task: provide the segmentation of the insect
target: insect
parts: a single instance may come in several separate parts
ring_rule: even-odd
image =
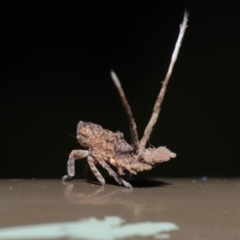
[[[116,181],[120,185],[122,185],[128,188],[132,188],[131,184],[124,180],[121,176],[127,172],[134,175],[141,171],[149,170],[157,163],[164,162],[176,157],[176,154],[165,147],[160,147],[156,148],[152,147],[146,148],[147,141],[149,140],[153,127],[156,122],[160,112],[161,106],[174,65],[176,61],[183,37],[187,26],[188,16],[188,12],[185,11],[183,21],[181,25],[179,34],[172,56],[168,71],[165,78],[154,106],[152,115],[149,122],[144,131],[143,138],[139,140],[137,131],[137,127],[129,104],[126,98],[120,82],[116,74],[111,70],[111,77],[118,91],[129,121],[131,137],[131,146],[124,138],[123,133],[119,132],[120,131],[115,132],[102,128],[100,125],[89,122],[80,121],[77,126],[77,140],[81,146],[88,150],[71,150],[67,164],[67,175],[63,176],[62,180],[70,180],[75,174],[75,160],[80,159],[87,158],[87,161],[92,171],[100,183],[104,185],[105,181],[101,174],[95,166],[99,164],[108,171],[108,172]],[[117,173],[112,168],[112,167],[117,168]]]

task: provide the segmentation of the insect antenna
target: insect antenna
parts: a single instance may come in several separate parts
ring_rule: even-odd
[[[77,138],[77,137],[69,133],[67,134],[71,136],[73,136],[71,137]]]
[[[171,59],[171,60],[167,73],[163,82],[162,81],[162,86],[154,106],[152,115],[147,126],[146,127],[144,131],[144,135],[140,141],[139,148],[139,156],[144,152],[145,148],[147,142],[150,137],[150,135],[159,115],[161,109],[161,105],[163,101],[164,97],[171,74],[179,52],[186,28],[187,28],[188,15],[189,15],[188,11],[185,11],[183,21],[181,25],[180,23],[180,30]]]
[[[138,137],[137,128],[131,109],[131,108],[126,98],[125,94],[121,85],[120,81],[114,71],[111,71],[110,74],[113,81],[118,91],[123,105],[128,118],[130,128],[131,138],[132,145],[135,152],[138,151],[139,147],[139,141]]]

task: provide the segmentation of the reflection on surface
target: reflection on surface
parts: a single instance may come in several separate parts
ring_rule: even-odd
[[[130,193],[134,190],[130,189],[124,188],[119,188],[110,192],[106,193],[108,194],[101,195],[99,194],[105,192],[104,186],[102,186],[98,189],[89,194],[83,193],[85,192],[73,193],[74,184],[68,184],[66,188],[64,193],[65,197],[70,199],[72,202],[85,203],[89,203],[94,204],[94,203],[98,204],[102,204],[109,203],[110,199],[110,197],[118,194],[119,193]],[[111,201],[113,200],[112,198]]]
[[[101,220],[94,218],[90,218],[74,222],[59,223],[43,224],[19,227],[13,227],[2,229],[0,229],[0,239],[8,240],[9,239],[57,239],[62,238],[73,239],[77,240],[78,239],[98,240],[102,239],[106,240],[123,239],[131,237],[148,237],[152,236],[158,239],[165,239],[170,237],[169,231],[177,230],[179,229],[177,225],[173,223],[169,222],[142,222],[136,223],[124,224],[125,220],[119,217],[115,216],[107,217]]]
[[[137,189],[117,188],[110,189],[108,188],[105,189],[104,186],[100,186],[99,188],[89,192],[89,187],[85,189],[78,190],[78,192],[74,191],[74,186],[73,182],[67,185],[65,182],[66,187],[64,192],[64,196],[72,203],[79,204],[101,206],[111,206],[115,207],[119,211],[123,211],[127,209],[128,213],[133,213],[135,221],[141,221],[141,216],[144,216],[144,212],[151,212],[154,214],[159,211],[166,210],[166,207],[161,204],[158,199],[154,199],[152,196],[148,196],[142,189],[140,195]],[[147,206],[146,204],[146,199],[151,199],[149,200]]]

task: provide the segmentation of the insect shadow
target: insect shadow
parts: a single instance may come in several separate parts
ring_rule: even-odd
[[[133,187],[138,188],[155,187],[163,187],[168,186],[173,184],[164,181],[153,179],[148,179],[136,177],[125,177],[125,178]],[[118,186],[115,181],[111,178],[106,178],[106,182],[111,185],[114,185]],[[93,184],[101,185],[100,183],[95,180],[87,179],[86,182]]]
[[[162,187],[171,186],[172,184],[168,182],[160,180],[155,178],[141,177],[137,175],[135,175],[125,174],[125,179],[134,187],[138,188],[155,187]],[[86,163],[83,173],[79,176],[78,175],[77,179],[80,179],[85,182],[96,185],[101,185],[101,183],[97,181],[94,175],[90,170],[88,165]],[[118,185],[114,180],[114,179],[108,176],[107,173],[103,173],[103,175],[109,185],[113,185],[118,186]]]

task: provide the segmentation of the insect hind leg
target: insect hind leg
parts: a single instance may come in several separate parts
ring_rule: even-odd
[[[115,180],[119,185],[123,184],[126,188],[132,188],[131,184],[127,182],[123,179],[115,172],[114,172],[108,164],[103,160],[99,160],[99,162],[103,168],[104,168],[108,171],[109,175],[113,176]]]

